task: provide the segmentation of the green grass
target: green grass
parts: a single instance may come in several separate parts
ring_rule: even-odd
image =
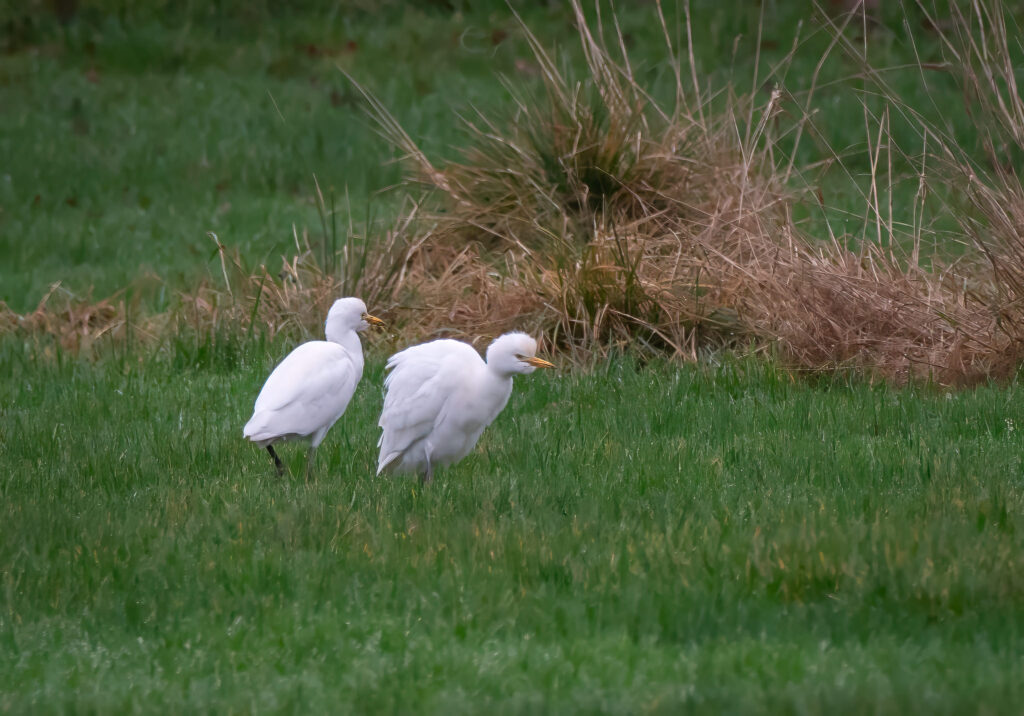
[[[647,367],[616,360],[592,375],[535,376],[518,381],[514,398],[473,455],[422,490],[415,481],[373,475],[382,360],[373,355],[357,397],[320,450],[315,483],[274,476],[269,457],[239,436],[259,385],[282,347],[224,352],[198,366],[182,354],[148,362],[47,360],[8,340],[0,353],[3,463],[0,532],[3,600],[0,612],[0,707],[11,710],[127,710],[476,711],[490,703],[500,711],[672,711],[681,706],[743,711],[1012,712],[1024,697],[1024,502],[1022,389],[987,387],[959,394],[855,385],[807,386],[753,363],[715,369]],[[294,474],[303,474],[302,449],[283,450]]]
[[[659,712],[1017,712],[1024,701],[1024,420],[1021,384],[948,394],[928,389],[794,381],[769,366],[742,363],[713,367],[638,366],[615,359],[589,375],[537,375],[518,382],[515,396],[474,454],[423,490],[414,481],[373,477],[383,355],[374,350],[356,400],[320,449],[315,483],[275,477],[267,454],[242,441],[241,431],[263,378],[289,347],[228,337],[178,337],[141,356],[120,345],[92,364],[6,337],[0,349],[0,710],[14,712],[218,711]],[[372,133],[336,62],[378,95],[432,156],[450,156],[460,141],[451,112],[506,102],[494,73],[512,75],[527,52],[503,4],[453,2],[455,13],[426,2],[377,14],[365,9],[276,16],[266,4],[217,3],[226,15],[110,1],[85,2],[79,20],[60,28],[34,3],[0,59],[0,300],[29,311],[55,280],[78,293],[110,294],[152,271],[164,281],[144,299],[159,309],[216,266],[207,230],[270,270],[293,245],[292,224],[320,241],[312,175],[339,198],[339,225],[393,212],[393,200],[375,193],[400,175],[389,150]],[[698,64],[710,82],[751,77],[758,14],[752,2],[694,1]],[[822,176],[835,215],[852,206],[865,170],[863,113],[849,81],[820,92],[819,125],[838,149],[849,150],[852,182]],[[670,80],[647,3],[621,17],[640,75],[662,94]],[[566,9],[524,2],[517,5],[541,40],[562,45],[567,62],[579,61]],[[788,49],[801,8],[778,2],[766,17],[761,71]],[[898,17],[868,38],[879,64],[898,65],[911,57]],[[786,86],[804,87],[827,39],[818,32],[794,61]],[[951,82],[936,76],[941,106],[967,132]],[[822,79],[849,77],[857,68],[838,56]],[[281,450],[293,473],[302,475],[303,449]],[[918,32],[924,60],[935,59],[935,39]],[[900,86],[923,103],[911,73]],[[838,228],[860,236],[857,214]],[[895,207],[906,217],[912,190]]]
[[[0,297],[17,310],[32,308],[52,282],[59,280],[79,294],[92,287],[104,296],[149,272],[168,280],[171,289],[187,286],[205,271],[213,246],[205,232],[212,231],[255,264],[266,263],[276,271],[282,254],[295,250],[291,227],[320,227],[314,202],[314,176],[341,201],[349,189],[357,224],[363,220],[371,193],[399,178],[384,145],[376,141],[335,61],[355,71],[364,64],[383,67],[390,45],[354,32],[359,42],[375,48],[346,54],[344,38],[324,40],[324,49],[338,56],[312,58],[300,40],[254,38],[251,42],[224,43],[200,30],[178,34],[158,29],[125,37],[113,29],[102,35],[93,57],[71,43],[4,58],[0,66],[4,110],[0,112],[0,153],[13,159],[0,183],[0,248],[5,258],[0,279]],[[416,113],[442,114],[437,98],[413,89],[416,76],[381,77],[375,84],[386,98],[407,97],[405,119],[417,128]],[[451,87],[455,93],[472,75]]]

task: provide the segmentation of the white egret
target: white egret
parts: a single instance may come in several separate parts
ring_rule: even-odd
[[[378,473],[422,473],[424,482],[430,482],[434,469],[460,461],[473,449],[485,427],[493,421],[506,405],[511,394],[513,375],[531,373],[538,367],[552,368],[552,364],[536,356],[537,342],[528,335],[516,332],[500,336],[488,346],[485,362],[474,348],[464,342],[444,339],[413,346],[394,355],[388,360],[383,411],[378,424],[383,431],[378,443],[379,449]]]
[[[336,300],[328,313],[325,325],[326,340],[304,342],[286,356],[273,370],[256,399],[253,414],[243,429],[244,437],[269,451],[279,474],[283,474],[284,467],[273,446],[278,441],[309,439],[306,473],[308,479],[314,452],[330,428],[344,413],[362,376],[364,361],[358,332],[367,329],[370,324],[383,325],[381,320],[368,314],[363,300],[349,297]]]

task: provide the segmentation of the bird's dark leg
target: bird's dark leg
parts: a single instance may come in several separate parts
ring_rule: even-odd
[[[425,485],[431,482],[432,478],[432,466],[429,454],[427,454],[426,457],[427,464],[425,473],[421,479],[421,484]]]
[[[265,447],[273,459],[275,464],[276,469],[279,476],[283,476],[284,472],[284,466],[282,462],[271,444]]]
[[[310,446],[307,451],[307,460],[306,467],[305,480],[308,484],[310,478],[311,470],[311,465],[313,461],[315,454],[316,448]]]

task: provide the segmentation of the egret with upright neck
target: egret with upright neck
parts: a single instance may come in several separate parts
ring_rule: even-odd
[[[372,325],[383,325],[381,320],[368,314],[365,304],[359,298],[337,299],[328,313],[325,325],[326,340],[304,342],[286,356],[273,370],[256,399],[253,414],[243,429],[244,437],[269,451],[279,474],[283,474],[284,467],[273,446],[280,441],[308,439],[310,444],[307,454],[306,476],[307,480],[315,451],[330,428],[344,413],[362,376],[364,362],[359,333]]]

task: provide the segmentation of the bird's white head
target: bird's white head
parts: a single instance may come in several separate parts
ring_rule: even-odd
[[[494,370],[503,375],[511,376],[515,374],[529,374],[539,367],[550,368],[555,367],[550,363],[540,358],[536,357],[537,341],[524,333],[514,332],[505,334],[494,340],[487,349],[486,356],[487,365]]]
[[[363,301],[354,297],[337,299],[329,310],[325,325],[325,334],[328,340],[335,341],[347,332],[352,331],[361,331],[366,329],[371,325],[383,325],[383,321],[369,314]]]

